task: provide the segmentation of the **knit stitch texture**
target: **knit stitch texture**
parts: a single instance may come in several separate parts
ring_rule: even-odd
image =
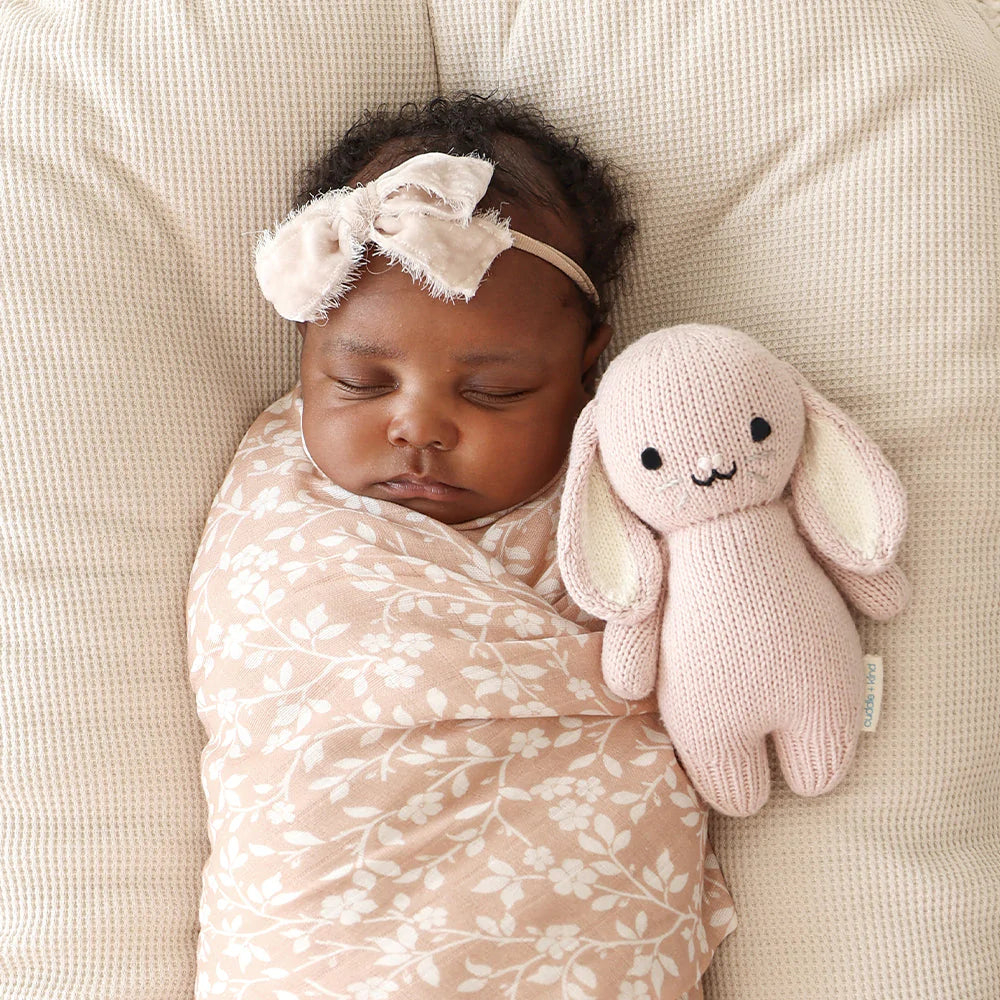
[[[656,683],[661,714],[691,781],[718,811],[739,817],[757,812],[768,798],[770,782],[765,736],[771,734],[786,781],[795,793],[812,796],[831,790],[843,779],[854,753],[861,720],[862,652],[850,611],[824,567],[833,567],[842,592],[878,618],[890,618],[907,600],[908,583],[893,563],[906,523],[905,494],[892,468],[856,425],[809,386],[798,373],[743,333],[719,327],[687,325],[653,332],[622,353],[611,365],[576,429],[560,523],[560,558],[569,591],[582,607],[610,621],[602,656],[606,683],[625,697],[644,697]]]

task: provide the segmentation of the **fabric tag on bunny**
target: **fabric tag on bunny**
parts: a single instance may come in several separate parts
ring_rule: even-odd
[[[876,730],[880,715],[883,690],[883,665],[881,656],[865,655],[864,662],[865,692],[862,731],[866,733],[872,733]]]

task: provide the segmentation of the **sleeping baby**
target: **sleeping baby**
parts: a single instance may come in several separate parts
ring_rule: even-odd
[[[611,335],[606,319],[634,227],[612,173],[525,105],[465,95],[365,115],[311,170],[297,209],[257,246],[256,271],[263,294],[302,337],[300,384],[264,411],[246,434],[213,506],[192,573],[188,615],[193,684],[209,739],[201,762],[212,846],[203,881],[197,996],[255,998],[575,997],[580,998],[695,997],[714,950],[735,925],[731,901],[706,836],[706,811],[679,767],[650,701],[623,701],[601,682],[601,627],[569,600],[557,569],[555,537],[563,473],[574,424],[593,387],[595,366]]]

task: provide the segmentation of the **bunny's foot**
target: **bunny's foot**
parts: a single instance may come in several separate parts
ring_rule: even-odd
[[[857,743],[856,727],[848,731],[832,731],[824,733],[811,733],[808,737],[788,732],[776,732],[772,735],[776,753],[786,780],[792,791],[803,796],[816,796],[832,790],[847,772]]]
[[[727,746],[705,756],[685,752],[675,743],[676,752],[693,785],[710,806],[720,813],[732,816],[748,816],[758,812],[768,799],[770,780],[766,744],[762,739],[758,744],[750,746]],[[699,747],[698,754],[704,753],[703,747]]]

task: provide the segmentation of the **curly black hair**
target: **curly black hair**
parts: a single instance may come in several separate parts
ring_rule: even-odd
[[[408,102],[400,106],[383,105],[363,114],[329,150],[303,172],[295,206],[304,205],[319,195],[357,182],[373,163],[378,167],[373,176],[420,152],[443,152],[458,155],[476,154],[496,164],[490,190],[520,203],[540,205],[577,220],[582,239],[583,257],[579,262],[600,292],[600,306],[589,305],[593,329],[606,319],[623,278],[624,267],[635,237],[636,225],[630,213],[628,191],[612,163],[592,158],[582,148],[579,137],[562,134],[546,120],[535,106],[504,97],[463,92],[452,96],[438,96],[425,103]]]

